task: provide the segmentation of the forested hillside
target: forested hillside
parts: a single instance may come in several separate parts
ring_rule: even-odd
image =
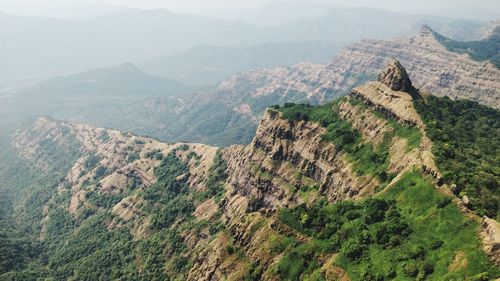
[[[456,280],[493,280],[500,277],[498,243],[498,202],[497,185],[498,111],[469,101],[455,101],[421,94],[412,84],[400,62],[391,62],[375,81],[358,86],[345,97],[320,106],[290,103],[266,109],[251,143],[220,148],[201,144],[167,143],[125,132],[41,117],[4,137],[0,161],[2,203],[0,227],[0,280],[224,280]]]

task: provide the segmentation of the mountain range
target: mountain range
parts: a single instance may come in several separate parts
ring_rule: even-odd
[[[186,85],[195,86],[215,85],[237,73],[256,69],[265,68],[287,67],[302,62],[306,61],[314,63],[325,63],[339,51],[343,44],[324,41],[304,41],[302,42],[285,42],[275,43],[271,42],[260,45],[248,47],[224,47],[205,45],[196,47],[182,53],[162,58],[157,58],[150,60],[136,63],[138,67],[148,73],[176,80]]]
[[[416,16],[371,9],[338,9],[325,16],[298,20],[273,26],[265,26],[201,16],[178,14],[163,10],[139,10],[129,9],[112,14],[77,20],[64,20],[36,17],[23,17],[0,13],[0,39],[3,43],[0,47],[0,85],[4,88],[19,86],[20,82],[27,83],[47,79],[58,75],[79,72],[84,70],[118,64],[128,61],[137,62],[163,57],[186,51],[199,45],[213,45],[231,47],[245,47],[259,45],[270,42],[311,41],[324,41],[343,44],[364,38],[381,39],[411,34],[423,23],[428,23],[446,35],[456,39],[477,39],[478,35],[486,23],[482,22],[442,18],[431,16]]]
[[[2,261],[0,271],[3,280],[69,279],[78,280],[118,279],[139,280],[380,280],[388,279],[421,280],[465,279],[488,280],[499,278],[499,223],[497,158],[494,151],[498,149],[499,111],[474,102],[437,97],[416,89],[403,65],[391,60],[374,81],[363,83],[343,97],[318,106],[288,103],[265,110],[252,141],[247,145],[233,145],[222,148],[196,143],[167,143],[125,132],[43,117],[26,124],[2,141],[0,176],[1,197],[11,208],[2,208],[1,225],[15,225],[1,230]]]
[[[287,68],[256,69],[236,74],[216,86],[193,89],[184,89],[174,81],[149,75],[130,64],[96,70],[51,80],[17,91],[5,91],[0,108],[6,119],[10,116],[49,116],[60,119],[76,121],[105,127],[116,128],[156,137],[169,141],[201,142],[216,145],[228,145],[236,143],[248,143],[252,140],[258,121],[268,106],[288,102],[321,104],[346,94],[355,86],[375,78],[379,69],[388,61],[396,57],[406,65],[416,87],[439,96],[448,96],[455,99],[471,99],[495,108],[499,107],[500,71],[490,62],[478,60],[465,54],[451,50],[444,45],[438,34],[427,26],[423,26],[417,35],[407,38],[398,38],[387,40],[363,40],[346,46],[326,64],[301,63]],[[485,41],[470,41],[475,46],[489,45],[498,40],[494,33]],[[211,57],[207,65],[238,65]],[[208,56],[201,55],[199,60],[193,59],[200,66]]]

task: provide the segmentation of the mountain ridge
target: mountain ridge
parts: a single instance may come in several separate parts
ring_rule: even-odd
[[[479,248],[483,247],[494,261],[498,255],[498,223],[493,219],[481,218],[471,211],[466,200],[457,196],[434,161],[434,142],[428,136],[429,126],[416,105],[428,97],[413,92],[408,76],[399,63],[393,62],[380,75],[378,80],[354,88],[347,97],[318,107],[302,104],[288,104],[266,110],[250,145],[234,145],[223,149],[199,144],[168,144],[122,132],[43,118],[17,135],[14,144],[25,159],[40,167],[51,166],[51,159],[42,157],[56,147],[70,147],[75,140],[84,148],[57,185],[48,189],[52,195],[42,207],[40,234],[51,252],[48,272],[59,278],[99,278],[107,274],[135,279],[165,278],[166,271],[188,280],[239,280],[249,276],[263,280],[310,278],[314,277],[363,279],[374,277],[412,279],[418,274],[430,279],[466,276],[496,278],[500,274]],[[115,264],[97,264],[113,254]],[[92,239],[93,235],[110,242],[106,245]],[[389,237],[377,236],[379,226]],[[374,265],[382,261],[391,271]],[[80,266],[81,262],[86,266],[93,264],[91,271]],[[68,240],[57,240],[67,234]],[[450,238],[449,230],[457,235]],[[87,256],[81,260],[74,256]]]

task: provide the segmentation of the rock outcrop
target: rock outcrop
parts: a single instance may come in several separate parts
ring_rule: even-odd
[[[407,73],[405,68],[401,65],[399,61],[394,60],[389,63],[388,67],[384,70],[378,75],[378,81],[384,84],[392,90],[395,91],[405,91],[403,92],[409,91],[412,87],[411,81]]]
[[[57,188],[58,195],[65,194],[70,198],[67,208],[68,212],[78,218],[85,209],[93,209],[97,208],[87,199],[90,193],[95,192],[101,196],[125,194],[129,186],[133,185],[133,188],[147,188],[157,181],[154,169],[161,161],[151,156],[155,153],[166,155],[175,149],[183,148],[177,155],[189,164],[190,171],[186,180],[194,190],[204,189],[208,175],[208,171],[212,164],[217,148],[200,144],[167,144],[150,138],[133,135],[129,133],[70,122],[63,122],[44,117],[37,119],[33,125],[18,134],[14,141],[14,145],[20,154],[43,170],[56,166],[61,172],[67,171],[64,180]],[[147,212],[140,210],[145,200],[132,194],[112,206],[110,212],[120,218],[120,223],[116,220],[109,224],[109,228],[116,228],[128,223],[132,224],[130,228],[134,236],[139,237],[144,236],[148,230],[150,218]],[[48,210],[53,203],[49,202],[44,215],[48,215]],[[55,162],[55,158],[68,160]],[[44,228],[42,228],[42,239],[44,236]],[[188,157],[189,153],[197,157]]]
[[[485,251],[498,266],[500,266],[500,223],[491,218],[484,217],[482,221],[480,234],[483,240],[483,248]]]

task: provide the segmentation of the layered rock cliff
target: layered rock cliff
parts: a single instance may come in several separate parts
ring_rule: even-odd
[[[470,99],[496,108],[500,107],[500,80],[500,70],[490,63],[473,61],[469,56],[450,52],[436,40],[431,29],[427,26],[423,26],[419,34],[411,38],[399,38],[387,41],[371,40],[362,40],[343,49],[330,63],[328,67],[339,70],[346,69],[355,72],[375,73],[385,65],[390,58],[397,58],[407,69],[416,87],[439,96],[447,96],[460,99]]]
[[[342,49],[327,65],[299,64],[287,69],[277,69],[259,70],[238,74],[232,78],[220,84],[219,90],[239,94],[248,94],[254,96],[269,95],[273,93],[280,93],[285,96],[297,92],[306,94],[306,99],[312,102],[323,102],[345,93],[358,84],[376,77],[379,71],[392,59],[398,59],[407,69],[416,87],[435,95],[461,99],[470,99],[496,108],[500,108],[500,70],[490,63],[486,62],[477,62],[467,55],[463,55],[449,51],[437,41],[430,27],[424,25],[416,36],[409,38],[397,38],[390,40],[361,40]],[[495,36],[492,32],[489,36]]]
[[[293,248],[310,243],[334,243],[297,228],[283,220],[283,211],[308,206],[324,206],[349,200],[363,204],[367,198],[386,198],[392,189],[408,191],[425,183],[429,186],[427,195],[435,193],[441,207],[431,206],[430,219],[440,221],[444,207],[461,222],[456,225],[447,221],[455,229],[476,235],[472,226],[480,220],[459,200],[453,197],[449,187],[442,183],[441,173],[434,162],[431,140],[427,136],[426,127],[414,105],[415,100],[424,98],[399,62],[394,61],[379,74],[378,80],[354,88],[346,97],[319,107],[291,104],[266,110],[250,145],[235,145],[219,150],[215,147],[199,144],[167,144],[151,139],[117,131],[41,118],[32,126],[19,133],[14,142],[17,152],[43,170],[54,166],[56,161],[50,157],[54,149],[66,155],[73,155],[74,163],[68,163],[68,170],[43,209],[41,240],[50,240],[57,214],[64,213],[73,224],[64,238],[88,232],[88,224],[96,221],[110,233],[125,231],[132,239],[109,243],[131,245],[134,258],[122,262],[135,273],[125,272],[129,278],[147,279],[156,278],[189,280],[280,280],[287,274],[284,263],[294,252]],[[314,262],[314,274],[328,280],[347,280],[357,275],[337,258],[346,252],[343,245],[341,249],[306,250],[307,258]],[[451,253],[446,252],[446,274],[454,274],[455,268],[465,271],[468,262],[481,265],[484,270],[489,268],[486,260],[477,261],[460,247],[450,241]],[[498,226],[485,218],[482,233],[485,251],[496,261],[498,254]],[[396,216],[410,216],[416,206],[404,206],[406,198],[396,197],[383,204],[397,204],[399,209],[409,208],[410,213]],[[312,279],[313,273],[306,270],[297,276]],[[451,198],[470,219],[450,205]],[[418,175],[418,181],[407,183],[409,175]],[[75,243],[62,241],[65,249]],[[420,249],[414,259],[423,259]],[[423,274],[433,276],[431,271],[422,269]],[[356,220],[360,214],[353,213],[351,219]],[[422,232],[414,231],[417,241]],[[479,243],[468,236],[468,243]],[[301,220],[306,222],[308,217],[303,214]],[[305,264],[298,264],[293,267],[302,268]],[[345,236],[340,242],[350,240]],[[393,271],[388,276],[401,273]]]

